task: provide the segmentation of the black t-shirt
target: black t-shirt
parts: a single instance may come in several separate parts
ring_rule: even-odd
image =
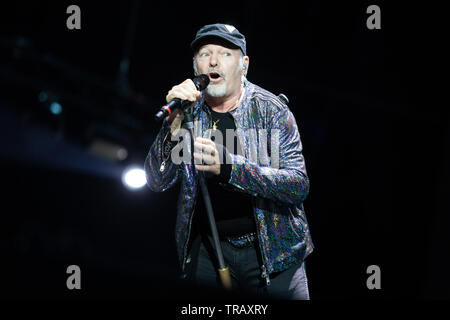
[[[221,185],[228,182],[231,169],[231,164],[226,164],[224,159],[224,165],[221,166],[221,172],[220,176],[213,176],[206,179],[218,231],[220,236],[237,236],[256,231],[255,220],[250,195],[239,191],[230,190]],[[230,113],[219,113],[210,109],[212,118],[213,128],[222,132],[223,142],[224,146],[231,146],[230,141],[227,145],[226,136],[226,129],[236,129],[233,117]],[[209,234],[211,232],[202,194],[200,187],[194,215],[194,231],[199,231],[200,229],[204,232]],[[234,148],[228,148],[229,152],[236,154],[240,147],[237,137],[234,135]]]

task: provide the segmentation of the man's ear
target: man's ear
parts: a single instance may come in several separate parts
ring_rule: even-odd
[[[249,68],[249,63],[250,61],[248,56],[244,56],[243,69],[242,67],[243,73],[243,75],[246,76]]]

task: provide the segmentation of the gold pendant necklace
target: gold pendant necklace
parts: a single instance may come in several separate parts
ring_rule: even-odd
[[[212,129],[215,130],[217,130],[217,124],[220,120],[219,118],[217,121],[213,121]]]
[[[237,106],[241,99],[243,94],[243,90],[242,89],[238,99],[237,100],[233,105],[233,106],[226,111],[227,114],[229,112]],[[213,120],[212,130],[217,130],[217,123],[221,120],[219,119],[216,121]]]

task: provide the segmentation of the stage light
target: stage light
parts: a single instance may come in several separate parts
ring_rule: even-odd
[[[44,102],[47,101],[48,97],[48,95],[45,91],[41,91],[39,94],[38,98],[40,102]]]
[[[52,114],[57,115],[61,114],[62,110],[62,106],[57,102],[52,102],[49,107],[49,109]]]
[[[126,148],[118,144],[111,142],[105,140],[100,138],[95,138],[91,143],[89,147],[89,151],[104,158],[114,161],[121,161],[125,160],[128,156],[128,152]]]
[[[132,190],[136,190],[141,188],[146,185],[146,176],[145,172],[142,168],[138,167],[132,167],[125,169],[122,176],[122,181],[124,185],[128,188]]]

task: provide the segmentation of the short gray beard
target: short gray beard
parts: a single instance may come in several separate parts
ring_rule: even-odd
[[[212,84],[208,85],[206,89],[205,88],[207,95],[208,95],[212,97],[224,97],[226,94],[227,89],[226,84],[224,81],[222,84]]]

